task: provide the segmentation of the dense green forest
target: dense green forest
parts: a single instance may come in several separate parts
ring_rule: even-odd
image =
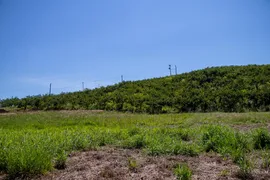
[[[233,66],[213,67],[172,76],[136,81],[128,81],[105,87],[70,93],[63,93],[56,95],[48,95],[28,96],[22,99],[16,98],[5,99],[0,101],[1,107],[8,107],[13,106],[25,110],[62,110],[85,109],[92,110],[96,109],[113,111],[134,112],[156,113],[179,112],[212,112],[216,111],[227,112],[266,111],[270,111],[270,65],[250,65],[246,66]]]

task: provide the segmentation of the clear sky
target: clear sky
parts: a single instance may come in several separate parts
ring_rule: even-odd
[[[52,83],[52,93],[81,90],[83,81],[86,88],[92,88],[103,85],[113,84],[120,81],[123,74],[125,80],[136,80],[148,78],[165,76],[169,74],[168,64],[177,65],[179,73],[214,66],[229,65],[270,64],[270,0],[123,0],[0,0],[0,99],[14,96],[21,97],[48,93],[50,83]]]

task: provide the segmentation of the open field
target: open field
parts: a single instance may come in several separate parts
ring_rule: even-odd
[[[165,114],[157,115],[118,113],[112,112],[76,111],[49,111],[47,112],[10,113],[0,114],[0,179],[11,178],[58,179],[173,179],[179,178],[206,179],[270,179],[270,113],[199,113]]]

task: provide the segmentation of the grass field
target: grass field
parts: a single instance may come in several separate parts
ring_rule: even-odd
[[[63,171],[68,165],[68,161],[71,156],[72,152],[83,151],[82,153],[93,151],[108,151],[108,148],[112,148],[116,151],[127,150],[131,155],[125,159],[127,159],[126,167],[130,172],[137,173],[133,170],[140,171],[144,165],[131,154],[140,151],[140,157],[159,158],[159,162],[164,158],[175,157],[174,164],[164,168],[171,172],[174,178],[183,179],[195,179],[200,175],[200,171],[186,159],[183,163],[178,157],[186,158],[196,158],[196,163],[203,163],[202,157],[214,156],[219,157],[225,162],[231,161],[233,165],[237,165],[237,172],[232,172],[226,168],[221,169],[216,178],[228,177],[242,179],[253,178],[257,179],[264,178],[270,178],[268,173],[270,166],[270,113],[193,113],[156,115],[119,113],[111,112],[76,111],[58,111],[56,112],[42,112],[12,113],[0,114],[0,172],[0,178],[24,178],[33,177],[42,178],[47,176],[50,172]],[[103,173],[105,178],[109,174]]]

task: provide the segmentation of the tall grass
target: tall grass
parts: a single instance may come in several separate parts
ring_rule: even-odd
[[[49,128],[45,130],[25,130],[16,132],[8,130],[0,130],[0,135],[1,139],[0,146],[0,170],[5,171],[11,176],[30,176],[36,174],[44,173],[56,167],[60,168],[65,166],[66,155],[72,151],[85,149],[89,149],[103,145],[110,144],[115,144],[117,140],[115,136],[118,132],[114,130],[95,129],[83,128],[56,129],[58,128]]]

